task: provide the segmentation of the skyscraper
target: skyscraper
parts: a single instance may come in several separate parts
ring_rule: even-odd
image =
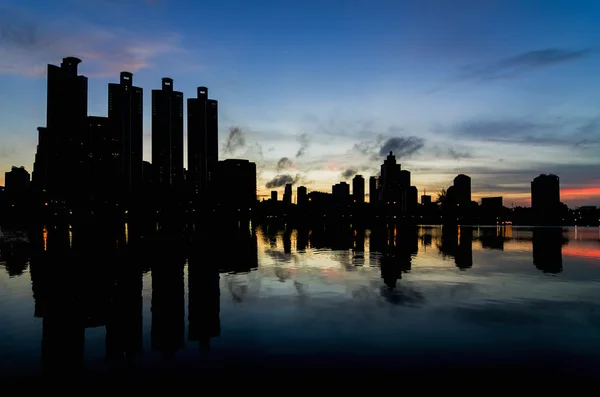
[[[188,182],[194,195],[204,194],[209,191],[209,185],[211,177],[214,173],[218,160],[218,108],[217,101],[208,99],[208,89],[205,87],[198,87],[197,92],[197,98],[190,98],[187,100],[188,106],[188,166],[189,178]]]
[[[353,178],[352,185],[352,189],[353,201],[356,203],[364,203],[365,191],[365,179],[361,176],[363,175],[357,175]]]
[[[108,113],[110,136],[109,142],[117,156],[117,169],[116,182],[124,193],[132,193],[140,189],[142,181],[143,139],[143,89],[133,86],[133,74],[128,72],[121,72],[119,84],[109,83]]]
[[[369,179],[369,203],[371,204],[375,204],[379,201],[378,182],[378,178],[372,175]]]
[[[308,200],[307,189],[305,186],[299,186],[297,189],[297,205],[300,207],[304,207],[308,204]]]
[[[292,203],[292,185],[293,184],[289,183],[285,185],[283,198],[283,202],[288,205]]]
[[[220,208],[227,214],[247,213],[252,210],[256,203],[257,180],[256,175],[256,164],[247,160],[235,159],[228,159],[218,162],[214,180],[215,191],[218,195],[218,203]]]
[[[72,204],[76,194],[85,194],[88,181],[89,163],[89,137],[87,125],[87,96],[88,86],[86,77],[78,75],[78,65],[82,61],[74,57],[66,57],[59,66],[48,64],[47,93],[47,114],[46,129],[39,129],[40,137],[38,152],[43,155],[37,156],[33,182],[37,189],[45,189],[53,198],[67,200]]]
[[[159,189],[168,187],[175,188],[180,188],[183,182],[183,94],[173,90],[173,80],[169,78],[162,78],[162,90],[152,90],[152,165],[155,173],[153,182]]]

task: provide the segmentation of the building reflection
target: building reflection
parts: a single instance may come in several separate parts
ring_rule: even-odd
[[[458,226],[444,225],[442,229],[440,244],[438,244],[438,249],[443,256],[449,256],[453,258],[457,268],[461,270],[465,270],[472,267],[473,263],[473,254],[472,250],[473,236],[473,228],[468,226]]]
[[[381,271],[381,277],[385,285],[390,289],[396,288],[397,283],[402,277],[402,273],[410,271],[412,264],[412,258],[418,254],[418,229],[410,226],[402,227],[391,226],[384,228],[375,228],[371,231],[370,246],[371,253],[380,253],[379,259],[379,263]]]
[[[27,268],[30,257],[29,244],[27,241],[22,241],[19,240],[15,241],[2,241],[0,244],[0,262],[5,262],[5,269],[10,277],[14,277],[22,275]]]
[[[153,242],[151,271],[152,275],[152,287],[151,310],[152,314],[151,325],[151,344],[152,350],[158,351],[168,357],[173,356],[175,352],[184,347],[185,317],[184,271],[185,259],[183,252],[183,246],[181,242],[166,237],[159,238]]]
[[[206,350],[210,348],[210,339],[220,335],[220,289],[219,282],[220,278],[218,263],[205,254],[210,250],[214,236],[205,231],[201,237],[196,240],[189,254],[188,265],[188,341],[198,342],[201,350]]]
[[[503,230],[500,226],[495,228],[481,228],[480,231],[479,241],[480,241],[482,248],[487,249],[504,251],[504,241]]]
[[[533,263],[536,268],[546,273],[556,274],[562,272],[562,246],[568,241],[564,238],[562,228],[533,228],[532,245]]]

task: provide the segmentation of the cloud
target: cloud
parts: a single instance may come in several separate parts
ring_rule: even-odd
[[[473,158],[473,154],[468,151],[459,151],[453,148],[448,148],[447,151],[448,155],[452,158],[456,160]]]
[[[293,184],[297,183],[300,179],[300,175],[296,175],[295,178],[288,174],[283,174],[285,175],[280,175],[276,176],[271,180],[266,183],[266,188],[269,189],[276,188],[284,186],[289,183]]]
[[[278,172],[284,169],[286,169],[292,166],[292,162],[289,158],[285,157],[282,157],[277,163],[277,170]]]
[[[405,158],[409,157],[417,152],[423,148],[425,142],[423,138],[412,136],[406,137],[396,137],[387,139],[383,144],[379,150],[379,156],[386,156],[389,152],[393,152],[397,159]]]
[[[505,58],[491,62],[477,65],[467,65],[462,68],[459,73],[459,79],[471,79],[490,80],[512,78],[520,76],[522,74],[533,70],[573,61],[586,57],[593,53],[589,50],[585,49],[581,50],[569,50],[553,48],[549,48],[521,53]]]
[[[237,150],[245,146],[246,145],[246,141],[244,132],[238,127],[230,127],[228,136],[224,145],[223,152],[226,154],[233,154]]]
[[[297,158],[305,155],[310,143],[308,134],[307,133],[303,133],[297,137],[298,142],[300,143],[300,147],[297,152],[296,155]]]
[[[528,144],[537,146],[541,145],[554,146],[570,146],[585,147],[597,145],[600,141],[598,134],[600,130],[600,119],[596,117],[588,119],[564,120],[560,119],[550,122],[542,122],[534,120],[496,119],[482,119],[470,120],[457,124],[450,129],[452,134],[458,137],[490,142]]]
[[[343,171],[341,175],[342,179],[346,180],[352,177],[358,173],[358,170],[355,168],[348,168]]]
[[[58,64],[64,56],[74,56],[82,59],[85,75],[92,77],[102,77],[118,75],[120,71],[126,70],[133,73],[144,68],[151,68],[159,58],[167,56],[183,55],[187,52],[180,47],[181,38],[178,34],[153,33],[143,34],[125,29],[107,29],[73,17],[50,20],[43,20],[7,7],[0,7],[0,73],[23,75],[29,77],[44,77],[48,63]]]

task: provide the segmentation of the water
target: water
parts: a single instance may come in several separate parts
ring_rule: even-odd
[[[277,370],[287,373],[304,370],[347,377],[369,373],[435,374],[514,373],[527,377],[597,377],[600,372],[600,229],[596,228],[435,227],[359,229],[321,226],[303,230],[286,230],[285,225],[255,226],[242,224],[203,231],[199,226],[192,242],[146,236],[133,245],[129,226],[121,233],[45,228],[27,241],[26,235],[3,229],[0,269],[0,374],[5,379],[27,379],[42,376],[146,376],[233,371],[257,376]]]

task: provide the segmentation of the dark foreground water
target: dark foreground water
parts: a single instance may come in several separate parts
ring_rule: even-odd
[[[137,379],[148,387],[154,379],[176,378],[194,382],[203,377],[229,380],[221,384],[225,389],[243,385],[250,391],[270,383],[303,383],[330,378],[349,388],[361,378],[381,387],[428,378],[432,387],[441,378],[451,378],[455,389],[463,383],[487,379],[498,383],[529,381],[550,386],[567,379],[574,386],[600,378],[600,228],[533,229],[510,227],[436,227],[360,229],[345,227],[286,230],[284,226],[254,226],[242,223],[235,227],[201,232],[190,242],[144,236],[134,248],[127,233],[116,237],[100,232],[83,242],[75,230],[42,230],[39,242],[3,229],[0,269],[0,376],[5,384],[44,385],[37,380],[49,379],[62,382],[93,378],[98,385],[108,379]]]

